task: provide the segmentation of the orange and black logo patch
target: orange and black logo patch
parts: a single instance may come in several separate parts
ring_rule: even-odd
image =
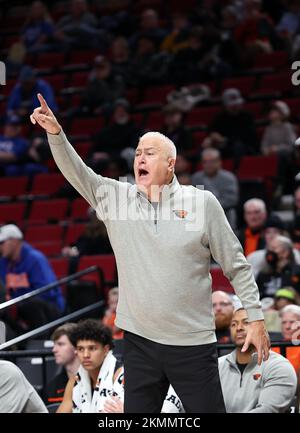
[[[173,210],[173,211],[177,217],[183,219],[187,216],[188,212],[184,210]]]
[[[256,373],[258,374],[253,374],[253,379],[256,381],[260,379],[261,375],[262,374]]]

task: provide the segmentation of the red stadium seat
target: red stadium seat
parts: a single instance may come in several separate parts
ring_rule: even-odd
[[[261,79],[259,89],[255,91],[260,94],[281,93],[285,93],[289,92],[292,88],[291,77],[291,72],[290,71],[286,72],[283,72],[270,75],[264,75]]]
[[[59,94],[59,93],[65,86],[66,79],[66,75],[64,74],[54,74],[56,75],[51,75],[47,76],[44,78],[52,87],[55,93],[55,94]]]
[[[26,240],[30,243],[52,242],[56,241],[62,243],[63,231],[63,227],[56,225],[44,225],[40,226],[29,226],[25,232],[25,236]]]
[[[143,104],[163,104],[166,102],[166,98],[169,93],[173,90],[174,90],[174,86],[169,85],[166,85],[162,86],[150,87],[146,88],[143,100]]]
[[[89,73],[88,71],[83,71],[85,72],[77,72],[73,73],[71,80],[69,84],[70,87],[84,87],[87,85]]]
[[[206,126],[210,124],[214,118],[220,111],[220,107],[218,106],[213,106],[211,107],[195,108],[190,112],[188,114],[186,121],[186,123],[188,127],[200,126]]]
[[[63,65],[64,65],[65,55],[64,53],[58,52],[44,52],[46,53],[42,53],[38,54],[38,57],[36,63],[36,67],[39,69],[57,69],[58,66]]]
[[[26,205],[25,203],[15,203],[11,204],[0,204],[0,224],[10,223],[14,223],[19,224],[24,221],[24,217]]]
[[[163,114],[159,111],[154,111],[149,113],[146,123],[146,129],[157,131],[161,130],[163,126],[164,118]]]
[[[231,285],[228,279],[225,277],[221,268],[211,268],[210,271],[212,279],[212,289],[215,290],[220,290],[231,293],[234,293],[233,287]]]
[[[72,203],[71,208],[71,213],[70,218],[74,220],[87,220],[88,218],[87,211],[88,213],[89,205],[86,200],[80,197],[80,198],[75,199]]]
[[[2,178],[0,180],[0,197],[7,197],[14,198],[18,196],[24,195],[27,191],[28,177],[24,176],[20,177]]]
[[[64,177],[60,173],[54,174],[39,174],[35,175],[30,193],[33,195],[52,195],[59,191],[60,188],[64,185],[66,181]]]
[[[240,165],[238,169],[238,173],[237,174],[239,179],[260,179],[275,178],[277,174],[278,159],[276,155],[272,155],[270,156],[246,156],[241,159]]]
[[[78,271],[82,270],[95,265],[101,269],[103,273],[105,284],[105,293],[106,295],[110,285],[115,284],[117,273],[116,268],[116,264],[114,255],[97,255],[95,256],[82,256],[79,261]],[[95,281],[99,288],[101,282],[99,276],[96,272],[89,274],[81,278],[91,281]]]
[[[69,226],[68,226],[65,238],[64,244],[67,246],[74,244],[83,233],[86,227],[86,224],[82,223],[77,223],[79,224],[73,224]]]
[[[56,200],[38,200],[33,202],[30,213],[28,223],[33,224],[45,223],[55,221],[59,222],[65,220],[66,218],[69,202],[65,199],[58,199]]]
[[[87,50],[81,51],[77,50],[73,50],[70,55],[69,61],[68,63],[73,65],[80,64],[92,64],[96,56],[99,55],[99,52],[95,50]]]
[[[264,107],[263,103],[258,101],[259,102],[249,102],[245,103],[244,108],[244,109],[248,111],[253,115],[256,120],[261,119],[263,116],[263,107]]]
[[[50,263],[58,279],[62,278],[67,276],[69,271],[69,259],[64,257],[62,258],[53,258],[49,260]]]
[[[256,55],[254,67],[257,68],[273,68],[277,69],[284,66],[287,66],[289,61],[288,55],[288,51],[275,51],[272,53],[261,53]]]
[[[98,117],[94,118],[74,118],[72,122],[71,130],[70,131],[70,135],[78,137],[90,138],[91,136],[100,131],[103,126],[104,122],[102,118],[101,117]]]
[[[84,160],[88,157],[91,147],[91,142],[81,142],[79,143],[75,143],[77,144],[73,146],[75,147],[77,153],[78,153],[80,157]]]
[[[223,79],[221,90],[223,91],[228,88],[235,88],[239,89],[242,95],[246,96],[253,91],[256,80],[256,77],[250,76],[252,77],[227,78],[229,79]]]
[[[194,131],[193,134],[193,140],[195,145],[198,149],[200,147],[203,141],[206,137],[208,135],[206,131]]]
[[[285,101],[288,105],[291,111],[292,118],[293,117],[299,118],[300,114],[300,99],[299,97],[297,98],[289,99],[285,99]]]
[[[52,242],[31,242],[31,245],[35,248],[43,253],[47,258],[59,256],[61,254],[62,246],[62,242],[60,241],[54,241]]]

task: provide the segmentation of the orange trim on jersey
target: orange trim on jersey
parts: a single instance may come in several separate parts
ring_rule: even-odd
[[[15,290],[21,288],[30,288],[30,285],[27,273],[22,273],[18,274],[12,273],[7,273],[6,278],[6,287],[10,289]]]
[[[48,402],[54,402],[52,403],[57,402],[61,402],[63,401],[63,397],[59,397],[57,398],[48,398]]]

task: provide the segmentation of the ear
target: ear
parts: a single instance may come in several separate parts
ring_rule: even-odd
[[[175,162],[177,161],[173,158],[169,157],[168,160],[168,168],[170,171],[174,171],[175,167]]]

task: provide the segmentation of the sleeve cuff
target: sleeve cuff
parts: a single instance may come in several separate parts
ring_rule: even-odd
[[[251,322],[259,320],[264,320],[264,316],[263,312],[261,308],[251,308],[246,310],[248,315],[248,321]]]
[[[48,141],[50,145],[60,145],[64,143],[67,139],[63,130],[61,129],[60,133],[58,134],[53,134],[47,133],[47,135]]]

